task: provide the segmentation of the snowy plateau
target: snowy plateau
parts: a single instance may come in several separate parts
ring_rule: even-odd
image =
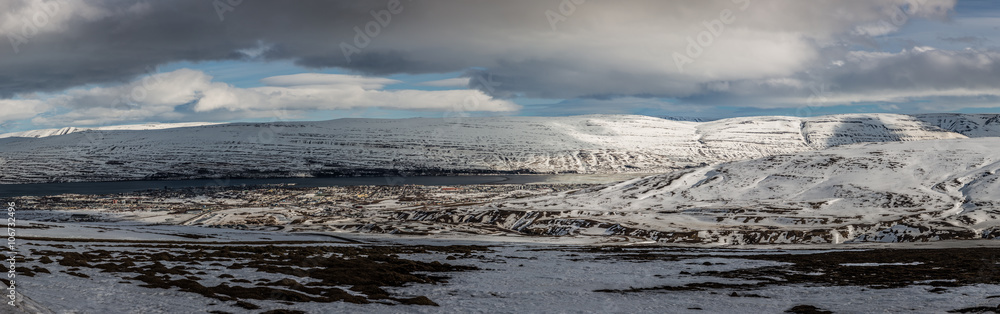
[[[646,237],[663,242],[688,243],[761,244],[868,242],[921,242],[954,239],[1000,238],[1000,149],[996,138],[979,138],[896,143],[877,143],[855,144],[822,150],[729,163],[636,179],[606,186],[493,205],[491,210],[532,210],[536,219],[528,228],[536,228],[535,232],[588,232],[587,227],[598,225],[614,227],[598,231]]]
[[[86,129],[67,128],[0,135],[0,184],[239,177],[276,177],[415,174],[596,173],[659,173],[714,164],[823,149],[852,143],[909,141],[994,136],[1000,134],[1000,118],[996,115],[920,115],[858,114],[810,118],[778,117],[733,118],[708,122],[689,122],[642,116],[606,115],[563,117],[530,117],[414,119],[391,120],[375,119],[345,119],[317,122],[242,123],[202,125],[143,125]]]
[[[278,218],[305,222],[299,225],[323,227],[314,231],[407,233],[431,229],[439,234],[472,237],[501,234],[543,236],[611,238],[678,244],[833,244],[847,242],[920,242],[944,240],[990,239],[1000,237],[1000,182],[1000,138],[1000,115],[925,114],[921,115],[860,114],[809,118],[777,117],[734,118],[707,122],[689,122],[642,116],[606,115],[548,118],[525,117],[379,120],[347,119],[319,122],[248,123],[203,125],[146,125],[91,129],[45,130],[0,136],[0,183],[197,178],[385,174],[400,170],[421,173],[660,173],[617,183],[583,189],[485,199],[460,206],[404,206],[397,200],[384,200],[379,210],[337,218],[337,224],[314,221],[296,211],[281,212]],[[229,212],[219,210],[188,220],[205,226]]]
[[[244,186],[151,190],[120,194],[21,196],[9,200],[17,206],[17,279],[4,282],[20,302],[0,313],[615,313],[962,313],[995,312],[1000,272],[998,240],[1000,230],[1000,115],[929,114],[925,115],[858,114],[808,118],[758,117],[696,122],[641,116],[607,115],[544,118],[350,119],[316,122],[158,124],[42,130],[0,135],[0,190],[7,184],[241,177],[249,178],[413,174],[592,174],[616,179],[599,184],[551,183],[432,186]]]

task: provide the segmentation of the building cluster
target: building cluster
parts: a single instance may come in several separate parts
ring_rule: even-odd
[[[388,186],[340,186],[309,188],[284,185],[208,187],[159,189],[108,195],[87,195],[67,194],[55,196],[21,196],[20,201],[26,209],[45,210],[98,210],[110,213],[159,212],[165,215],[187,216],[175,221],[195,221],[212,213],[231,209],[250,208],[291,209],[304,210],[312,216],[348,217],[362,215],[369,210],[418,209],[429,209],[481,204],[511,198],[517,198],[589,187],[593,184],[485,184],[479,185],[441,186],[400,185]]]

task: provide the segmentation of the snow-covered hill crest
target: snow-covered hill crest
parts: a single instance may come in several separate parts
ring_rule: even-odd
[[[25,132],[16,137],[0,138],[0,183],[126,180],[171,178],[299,176],[359,174],[389,174],[401,170],[425,173],[625,173],[655,173],[719,163],[814,150],[850,143],[944,139],[1000,135],[1000,125],[996,116],[976,115],[938,115],[916,116],[880,114],[860,114],[810,118],[778,117],[733,118],[708,122],[689,122],[642,116],[602,115],[567,117],[516,117],[382,120],[378,119],[345,119],[316,122],[242,123],[180,127],[73,129]]]
[[[530,200],[497,205],[505,210],[519,209],[560,213],[551,219],[595,219],[632,232],[641,232],[668,242],[779,243],[866,241],[900,242],[1000,237],[1000,137],[901,143],[868,143],[717,165],[636,179],[589,190],[545,196]],[[535,221],[536,228],[548,228],[546,221]]]
[[[56,136],[87,131],[104,131],[127,130],[155,130],[175,128],[191,127],[211,125],[221,124],[219,123],[213,123],[191,122],[189,123],[155,123],[128,125],[109,126],[88,128],[67,127],[55,129],[45,129],[17,132],[0,134],[0,138],[22,137],[29,138],[38,138]]]

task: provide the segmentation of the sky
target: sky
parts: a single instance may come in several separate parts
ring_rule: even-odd
[[[150,123],[324,120],[342,118],[386,118],[468,116],[556,116],[598,114],[634,114],[712,119],[740,116],[780,115],[807,116],[848,113],[1000,112],[1000,0],[712,0],[690,1],[634,0],[376,0],[372,1],[138,0],[4,0],[0,6],[0,133],[37,129]]]

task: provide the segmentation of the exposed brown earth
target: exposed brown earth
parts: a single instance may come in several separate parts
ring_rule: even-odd
[[[253,300],[273,300],[291,302],[347,302],[361,304],[376,302],[386,304],[426,305],[437,306],[435,302],[424,296],[400,296],[386,291],[384,287],[399,287],[409,284],[439,284],[447,282],[448,277],[440,273],[475,270],[475,267],[450,265],[438,262],[423,262],[400,258],[398,254],[429,253],[433,252],[463,254],[489,250],[478,246],[416,246],[400,247],[378,246],[294,246],[260,245],[138,244],[120,244],[81,253],[61,250],[32,250],[32,260],[42,264],[56,263],[67,268],[63,273],[88,279],[95,272],[115,274],[125,282],[133,282],[143,287],[166,289],[174,288],[223,301],[233,301],[236,306],[246,309],[260,308]],[[229,276],[228,282],[210,286],[203,285],[205,265],[210,264],[219,269],[250,269],[273,276],[271,280],[263,279],[252,285],[250,280]],[[22,275],[33,276],[40,272],[49,273],[48,269],[36,266],[22,269]],[[308,282],[300,282],[290,277],[308,278]],[[353,293],[337,288],[347,286]],[[117,250],[120,246],[128,249]]]

